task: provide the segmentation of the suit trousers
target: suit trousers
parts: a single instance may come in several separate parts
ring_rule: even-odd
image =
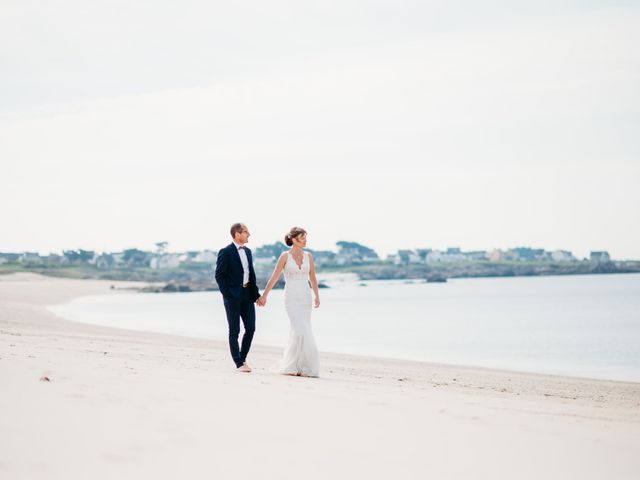
[[[240,297],[236,299],[232,298],[224,298],[224,303],[229,329],[229,345],[232,358],[237,367],[242,366],[245,361],[250,349],[255,330],[255,306],[248,288],[244,288]],[[239,346],[238,341],[240,330],[240,319],[242,319],[244,330],[241,346]]]

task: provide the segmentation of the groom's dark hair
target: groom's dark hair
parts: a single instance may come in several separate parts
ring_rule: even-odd
[[[231,226],[230,231],[231,235],[234,240],[235,238],[235,234],[237,233],[241,233],[243,229],[243,224],[241,223],[235,223]]]

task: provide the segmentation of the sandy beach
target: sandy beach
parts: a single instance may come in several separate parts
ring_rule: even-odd
[[[345,478],[474,479],[640,479],[640,383],[593,380],[321,353],[322,378],[314,379],[279,376],[269,372],[269,368],[282,351],[254,344],[249,359],[254,371],[250,374],[235,373],[226,343],[86,325],[58,318],[46,309],[47,305],[62,303],[84,295],[117,294],[134,285],[123,282],[57,279],[30,274],[0,275],[0,478],[5,479],[212,479],[241,478],[308,479]],[[255,342],[261,341],[258,327]]]

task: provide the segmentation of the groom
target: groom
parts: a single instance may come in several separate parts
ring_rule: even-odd
[[[232,358],[239,372],[251,372],[251,368],[246,362],[255,330],[255,308],[254,304],[260,296],[253,265],[251,252],[245,245],[248,241],[250,234],[245,224],[236,223],[231,226],[230,232],[233,239],[232,243],[219,250],[216,264],[215,277],[224,300],[224,304],[229,327],[229,344]],[[240,330],[240,317],[245,329],[240,349],[238,343],[238,338]]]

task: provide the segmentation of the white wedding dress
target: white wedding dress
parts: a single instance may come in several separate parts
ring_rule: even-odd
[[[284,267],[285,283],[284,295],[286,311],[290,322],[289,340],[282,359],[274,367],[275,371],[282,374],[299,375],[314,377],[319,377],[319,358],[318,351],[311,327],[312,293],[309,282],[310,265],[309,260],[309,253],[303,251],[303,261],[299,268],[292,255],[287,251],[287,260]]]

